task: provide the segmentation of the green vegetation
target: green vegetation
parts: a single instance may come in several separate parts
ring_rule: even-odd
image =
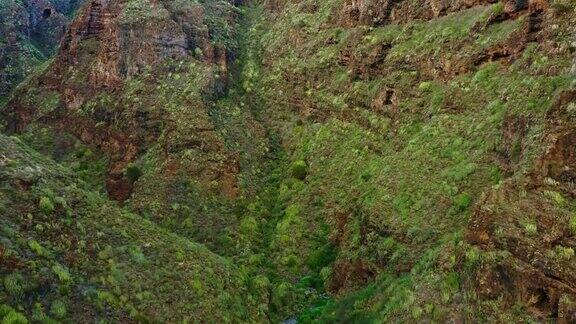
[[[300,180],[304,180],[306,178],[308,171],[308,167],[305,161],[300,160],[293,163],[291,168],[291,172],[293,177]]]
[[[30,193],[20,192],[5,182],[0,183],[2,196],[8,198],[10,205],[27,206],[32,213],[40,210],[33,197],[50,190],[58,196],[66,197],[67,205],[72,207],[72,219],[53,217],[28,218],[34,228],[40,226],[52,232],[59,228],[57,236],[42,234],[43,242],[22,239],[31,235],[19,230],[11,232],[2,231],[2,237],[8,235],[14,243],[6,253],[25,266],[19,271],[3,277],[3,285],[6,292],[25,309],[32,309],[33,304],[50,302],[46,313],[56,319],[81,316],[79,312],[70,313],[79,307],[97,312],[126,312],[136,318],[174,318],[176,308],[187,314],[204,314],[212,319],[245,320],[259,316],[249,310],[252,297],[242,292],[241,281],[233,271],[229,262],[199,245],[177,236],[138,216],[121,210],[95,193],[81,189],[62,167],[39,155],[25,146],[1,135],[0,155],[19,162],[14,167],[3,168],[0,172],[2,179],[22,177],[21,170],[45,170],[40,174],[32,175],[43,179]],[[12,210],[3,215],[2,224],[11,228],[20,220],[20,211]],[[205,288],[203,294],[183,288],[182,283],[197,281],[200,277]],[[38,294],[41,281],[60,288],[44,297]],[[87,285],[92,287],[84,299],[77,295],[78,288]],[[72,264],[61,257],[71,251],[78,262]],[[165,302],[177,293],[179,302]],[[143,257],[144,253],[155,256],[149,260]],[[145,246],[145,252],[132,246]],[[26,252],[27,247],[33,251],[34,255]],[[176,278],[167,283],[164,278]],[[95,255],[86,251],[93,248]]]
[[[54,205],[49,197],[44,197],[44,196],[40,198],[39,205],[40,210],[46,214],[50,214],[51,213],[55,210],[55,206]]]
[[[126,169],[126,176],[133,182],[137,181],[143,174],[139,167],[134,165],[130,166]]]
[[[533,236],[537,234],[538,232],[538,228],[536,224],[528,222],[524,226],[524,228],[526,235]]]
[[[66,306],[64,302],[60,300],[57,300],[52,303],[50,310],[50,314],[54,316],[54,317],[58,319],[62,319],[65,318],[67,310],[66,311]]]
[[[555,251],[559,258],[569,261],[570,260],[575,256],[575,252],[573,248],[569,247],[560,246],[556,246]]]
[[[575,213],[570,217],[569,222],[569,228],[574,236],[575,234],[576,236],[576,213]]]
[[[560,15],[527,11],[509,14],[503,2],[469,7],[450,4],[439,12],[426,1],[398,1],[386,23],[369,25],[344,12],[343,1],[253,2],[237,7],[231,1],[129,0],[117,10],[120,40],[109,54],[102,37],[81,38],[74,46],[74,63],[64,69],[51,63],[15,90],[14,103],[0,110],[7,122],[22,121],[15,137],[0,136],[0,244],[1,321],[78,322],[95,319],[105,322],[280,322],[294,318],[300,323],[460,322],[525,322],[555,319],[569,303],[550,305],[549,286],[553,280],[554,294],[570,294],[575,263],[576,203],[573,193],[572,145],[573,105],[570,93],[575,87],[571,18],[559,0],[552,3]],[[377,15],[377,8],[358,8],[358,15]],[[529,276],[537,279],[529,287],[520,281]],[[381,3],[366,0],[367,7]]]
[[[27,324],[29,323],[26,317],[22,314],[18,312],[8,305],[2,304],[0,306],[0,317],[1,323],[10,324]]]
[[[18,273],[13,273],[9,275],[7,275],[4,279],[4,288],[9,295],[17,298],[22,297],[22,296],[24,292],[24,279],[22,275]]]

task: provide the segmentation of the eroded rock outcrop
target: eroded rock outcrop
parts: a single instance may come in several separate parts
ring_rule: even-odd
[[[221,196],[225,201],[237,195],[237,166],[236,155],[228,152],[212,121],[208,110],[214,101],[226,92],[228,67],[235,50],[233,29],[236,13],[232,2],[218,1],[208,4],[190,3],[183,6],[171,1],[129,2],[120,1],[92,0],[84,6],[64,37],[61,47],[53,63],[27,86],[20,89],[2,112],[8,132],[25,132],[30,124],[44,124],[58,131],[74,135],[80,141],[105,153],[109,158],[107,190],[110,197],[122,202],[131,198],[136,209],[161,216],[170,212],[171,201],[181,193],[173,194],[173,184],[187,178],[185,186],[193,186],[200,196]],[[134,186],[136,180],[125,175],[127,168],[133,164],[143,164],[142,158],[145,154],[159,163],[148,170],[139,185]]]
[[[575,103],[576,94],[572,91],[561,94],[548,114],[548,123],[546,131],[542,138],[546,148],[541,157],[537,159],[534,171],[528,177],[506,181],[501,187],[490,192],[479,202],[470,223],[467,236],[468,241],[485,251],[499,255],[493,259],[485,259],[479,267],[475,275],[476,288],[482,299],[496,299],[501,298],[510,306],[520,301],[526,305],[531,314],[537,318],[556,318],[562,323],[573,323],[576,319],[576,307],[574,303],[576,299],[576,264],[573,260],[573,247],[576,242],[576,233],[573,222],[573,213],[563,198],[576,196],[574,170],[576,168],[575,149],[576,134],[573,128],[573,114],[569,113]],[[521,135],[524,127],[520,119],[507,127],[506,137],[513,133]]]
[[[415,1],[393,0],[349,0],[344,3],[338,16],[339,18],[338,24],[350,27],[359,25],[374,26],[380,26],[389,23],[405,23],[417,19],[429,20],[478,6],[493,4],[499,2],[496,0],[421,0]],[[509,16],[515,16],[524,11],[530,9],[534,11],[541,11],[548,6],[548,2],[544,0],[508,0],[502,2],[502,14]]]
[[[52,55],[56,51],[61,39],[65,33],[71,17],[76,9],[81,5],[82,1],[54,0],[37,0],[15,1],[9,0],[0,4],[0,39],[7,40],[0,42],[0,98],[6,98],[11,90],[30,73],[38,65]]]

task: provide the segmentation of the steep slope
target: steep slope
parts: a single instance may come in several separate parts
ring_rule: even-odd
[[[89,192],[97,191],[124,206],[112,230],[133,232],[132,222],[141,222],[150,228],[145,237],[159,230],[183,244],[192,244],[169,231],[206,245],[212,253],[193,244],[193,253],[206,252],[197,264],[223,269],[208,280],[187,280],[173,295],[162,289],[161,301],[209,284],[218,298],[198,297],[210,308],[229,304],[216,316],[229,321],[370,322],[473,322],[576,321],[575,254],[576,242],[575,141],[576,69],[575,48],[576,5],[570,1],[366,0],[222,1],[91,0],[72,25],[55,60],[17,89],[9,103],[0,111],[6,131],[59,162],[63,171]],[[155,308],[136,295],[136,300],[115,290],[116,278],[95,281],[116,296],[110,303],[126,305],[111,317],[180,319],[202,313],[195,305]],[[142,254],[129,246],[116,252],[133,255],[123,266],[136,267]],[[167,271],[177,279],[180,269],[151,268],[145,284],[156,284],[154,271]],[[127,291],[134,291],[142,278],[134,276],[127,279]],[[38,196],[21,198],[22,205],[37,205]],[[87,219],[102,217],[98,210],[85,211]],[[99,240],[113,240],[115,236],[103,230]],[[181,313],[166,318],[159,314],[174,309]],[[231,287],[220,284],[223,277],[233,278]],[[60,196],[42,193],[51,204]],[[115,206],[105,198],[97,198],[104,206]],[[24,218],[12,222],[25,229]],[[213,253],[225,254],[232,261],[225,261]],[[22,302],[11,299],[12,308]],[[86,267],[100,261],[89,259]],[[18,205],[11,199],[4,206]]]
[[[575,168],[574,159],[576,155],[574,120],[575,115],[572,110],[576,107],[576,91],[562,92],[546,114],[547,120],[541,139],[545,151],[536,159],[534,169],[526,176],[507,180],[483,196],[475,209],[467,234],[467,240],[481,248],[482,252],[478,268],[473,276],[476,292],[484,299],[502,298],[504,304],[511,307],[514,302],[521,301],[532,315],[541,320],[552,318],[568,323],[576,321],[576,289],[574,251],[576,241]]]
[[[136,211],[203,242],[217,240],[221,232],[235,221],[232,212],[234,199],[243,194],[239,184],[241,157],[226,139],[226,124],[217,124],[218,117],[229,112],[220,112],[215,102],[227,92],[229,61],[235,57],[236,45],[235,28],[238,9],[227,1],[166,1],[92,1],[86,5],[70,28],[55,59],[35,77],[16,91],[3,113],[7,131],[29,134],[38,133],[69,134],[102,153],[108,159],[105,186],[110,198],[129,204]],[[266,148],[257,146],[262,134],[261,127],[248,114],[235,117],[243,131],[254,140],[253,156],[264,155]],[[72,140],[66,145],[47,147],[31,143],[36,148],[59,159],[77,149]]]
[[[253,78],[260,83],[261,97],[267,99],[266,119],[281,133],[289,163],[307,165],[308,174],[300,180],[288,178],[280,184],[283,213],[273,234],[271,259],[289,281],[304,280],[318,288],[320,282],[335,299],[319,300],[317,306],[299,318],[303,321],[312,319],[341,322],[432,320],[503,321],[558,319],[574,321],[573,255],[575,234],[568,229],[574,217],[573,169],[570,118],[574,99],[564,92],[576,86],[574,51],[574,4],[566,1],[507,1],[496,3],[492,1],[267,1],[263,24],[252,37],[261,39],[263,59],[259,74]],[[550,165],[556,175],[542,169],[541,164]],[[527,278],[542,278],[530,284],[523,284]],[[531,226],[537,226],[537,235],[530,236]]]
[[[85,183],[75,181],[67,169],[37,154],[19,141],[0,135],[0,258],[0,275],[3,284],[0,290],[0,301],[14,306],[16,310],[3,306],[2,311],[14,314],[21,312],[34,321],[45,321],[49,319],[85,322],[96,320],[117,322],[136,321],[217,321],[222,322],[259,321],[258,314],[232,264],[201,246],[171,233],[136,215],[119,208],[96,193],[88,191]],[[0,317],[7,315],[0,312]]]
[[[4,103],[10,91],[39,65],[54,53],[67,27],[70,18],[83,1],[72,0],[29,0],[21,1],[5,0],[0,3],[0,103]]]

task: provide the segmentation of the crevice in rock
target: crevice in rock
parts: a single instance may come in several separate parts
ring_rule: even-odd
[[[43,19],[47,19],[51,17],[52,13],[52,10],[50,8],[46,8],[46,10],[45,8],[42,14]]]
[[[528,18],[528,35],[527,39],[529,42],[538,40],[537,39],[537,37],[539,32],[542,28],[541,23],[542,25],[543,19],[543,10],[535,10],[530,13],[530,14]]]

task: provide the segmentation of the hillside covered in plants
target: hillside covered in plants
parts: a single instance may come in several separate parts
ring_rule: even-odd
[[[0,323],[128,323],[132,322],[239,323],[540,322],[576,323],[576,6],[575,0],[88,0],[84,1],[0,0]]]

